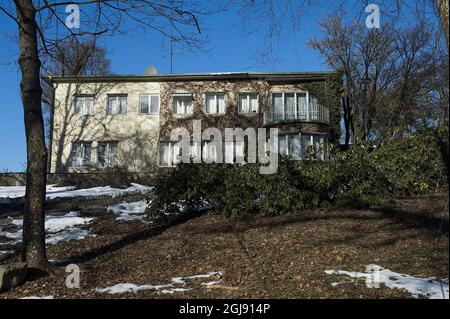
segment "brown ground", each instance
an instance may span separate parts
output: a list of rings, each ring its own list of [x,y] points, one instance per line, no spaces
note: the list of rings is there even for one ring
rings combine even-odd
[[[423,277],[433,276],[448,279],[449,261],[448,218],[448,197],[408,199],[396,202],[395,207],[390,209],[354,210],[338,210],[334,209],[294,213],[275,217],[255,217],[245,221],[227,220],[212,214],[203,215],[170,227],[138,222],[116,222],[113,215],[105,214],[106,199],[76,204],[85,216],[95,216],[97,221],[88,227],[98,237],[49,246],[49,259],[70,259],[81,267],[81,289],[66,289],[64,266],[58,266],[56,275],[33,280],[6,293],[0,294],[0,298],[14,298],[52,295],[56,298],[274,298],[386,298],[409,297],[406,292],[384,288],[368,290],[362,281],[332,287],[330,283],[340,281],[346,277],[326,275],[323,270],[334,268],[353,271],[364,271],[365,265],[374,263],[397,272]],[[213,288],[202,287],[201,282],[220,279],[216,278],[191,280],[186,284],[190,291],[161,294],[151,290],[117,295],[95,293],[92,288],[112,286],[119,283],[150,284],[168,284],[172,277],[203,274],[211,271],[222,271],[221,284]],[[63,210],[74,204],[62,202],[55,205],[54,210]],[[13,256],[2,262],[14,260],[19,257]]]

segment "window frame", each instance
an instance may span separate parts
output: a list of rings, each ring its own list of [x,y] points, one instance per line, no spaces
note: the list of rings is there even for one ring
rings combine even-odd
[[[97,144],[97,161],[96,166],[99,168],[109,168],[117,166],[117,157],[118,153],[119,141],[109,140],[107,141],[99,141]],[[106,156],[104,156],[106,162],[109,162],[105,165],[100,165],[99,156],[100,155],[99,148],[101,144],[105,144]],[[110,165],[110,156],[111,144],[115,144],[116,146],[116,152],[114,159],[114,165]]]
[[[313,158],[307,158],[303,151],[303,137],[308,135],[309,139],[309,144],[306,146],[305,151],[307,150],[307,147],[311,146],[315,147],[314,142],[314,137],[320,137],[320,140],[324,141],[318,144],[323,145],[329,145],[327,133],[313,132],[300,132],[296,133],[287,133],[279,134],[279,139],[278,143],[280,144],[280,139],[283,138],[286,146],[286,154],[281,154],[280,151],[281,149],[279,144],[278,151],[279,156],[285,156],[290,157],[290,136],[295,135],[299,136],[300,158],[292,158],[295,160],[328,160],[329,156],[329,151],[328,147],[319,154],[319,150],[316,150]]]
[[[280,94],[282,95],[283,105],[283,121],[284,119],[285,121],[287,112],[286,111],[286,100],[285,95],[288,94],[294,94],[294,117],[295,119],[299,119],[301,113],[299,109],[298,99],[298,95],[301,94],[305,94],[306,96],[306,104],[307,108],[306,112],[306,116],[305,120],[309,121],[311,116],[310,111],[310,95],[308,91],[284,91],[282,92],[271,92],[271,108],[270,110],[272,114],[276,113],[274,109],[274,94]]]
[[[75,94],[74,97],[74,114],[82,116],[90,116],[94,114],[94,109],[95,95],[93,94]],[[77,102],[78,98],[83,98],[83,104],[82,109],[85,110],[86,110],[86,98],[92,98],[92,107],[91,112],[88,113],[80,112],[77,113]]]
[[[192,93],[173,93],[172,96],[172,113],[175,115],[192,115],[194,112],[194,94]],[[177,110],[178,110],[175,103],[177,97],[186,97],[188,96],[192,97],[191,98],[190,112],[186,112],[186,105],[183,104],[183,105],[185,112],[183,113],[179,113],[174,111]]]
[[[259,113],[260,105],[260,97],[259,93],[253,92],[240,92],[238,95],[238,114],[257,114]],[[249,106],[249,110],[250,108],[250,100],[251,102],[250,96],[252,95],[256,95],[257,105],[257,111],[255,112],[243,112],[242,110],[241,99],[241,95],[246,95],[247,97],[247,102]]]
[[[107,96],[106,115],[108,116],[127,115],[128,113],[128,94],[126,93],[110,93],[112,94],[107,94]],[[121,97],[125,97],[126,99],[125,110],[124,114],[123,112],[119,113],[108,113],[109,108],[109,104],[110,98],[114,98],[118,99]]]
[[[69,160],[69,168],[75,168],[73,169],[89,167],[92,165],[92,141],[73,141],[71,145],[71,148]],[[77,159],[81,159],[80,164],[76,166],[73,165],[74,161],[73,155],[74,153],[74,146],[75,144],[79,144],[81,148],[81,154],[79,158]],[[84,165],[85,151],[87,144],[89,147],[89,163],[85,164]]]
[[[139,101],[138,114],[141,115],[159,115],[160,113],[160,104],[161,106],[160,98],[160,94],[158,93],[140,93],[139,96]],[[141,99],[143,96],[147,96],[148,97],[149,105],[148,103],[149,111],[150,112],[146,113],[142,112],[141,103]],[[157,112],[156,113],[152,113],[151,110],[151,97],[153,96],[157,96],[158,98]]]
[[[208,92],[204,94],[204,106],[203,111],[205,114],[212,115],[222,115],[226,114],[226,93],[224,92]],[[214,101],[215,107],[217,112],[214,113],[205,111],[207,110],[208,96],[214,96]],[[219,112],[218,97],[219,95],[223,96],[224,109],[223,112]]]

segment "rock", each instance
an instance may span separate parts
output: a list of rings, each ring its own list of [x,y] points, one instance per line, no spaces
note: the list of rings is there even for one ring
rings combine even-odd
[[[16,263],[12,263],[3,265],[0,265],[0,292],[6,291],[13,287],[20,285],[25,280],[27,272],[27,264],[24,262],[20,262]]]

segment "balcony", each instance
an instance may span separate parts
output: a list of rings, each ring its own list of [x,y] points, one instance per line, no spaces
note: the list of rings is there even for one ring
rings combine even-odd
[[[267,111],[263,113],[263,124],[268,125],[280,123],[299,122],[310,122],[317,123],[330,124],[330,114],[328,108],[319,104],[311,105],[310,103],[307,108],[295,110],[290,112],[281,112]]]

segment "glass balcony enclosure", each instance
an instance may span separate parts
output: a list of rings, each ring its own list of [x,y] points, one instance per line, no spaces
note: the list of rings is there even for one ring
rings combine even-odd
[[[316,122],[330,124],[330,114],[328,108],[318,103],[318,99],[307,92],[281,92],[279,93],[272,93],[272,103],[270,111],[264,112],[264,125],[273,124],[283,122],[299,121],[300,122]]]

